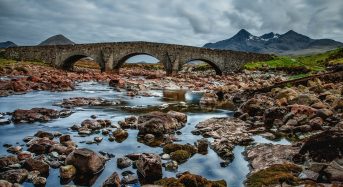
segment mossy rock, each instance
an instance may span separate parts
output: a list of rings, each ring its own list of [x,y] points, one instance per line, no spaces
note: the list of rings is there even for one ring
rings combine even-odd
[[[259,171],[247,177],[246,184],[249,187],[256,187],[269,186],[279,184],[286,183],[290,185],[297,185],[300,183],[300,179],[296,176],[302,171],[302,168],[293,164],[277,164],[270,166],[271,167]]]
[[[226,181],[225,180],[213,181],[208,180],[198,175],[195,175],[188,172],[184,172],[184,173],[180,175],[178,179],[174,178],[165,178],[155,182],[156,185],[160,185],[170,187],[226,187],[227,185]]]
[[[178,150],[184,150],[191,154],[191,155],[195,155],[193,154],[197,153],[197,148],[195,146],[188,144],[183,144],[185,145],[179,144],[166,144],[163,148],[163,152],[169,154]]]
[[[174,178],[164,178],[162,179],[161,179],[155,182],[154,184],[157,185],[165,186],[170,187],[168,186],[172,187],[170,186],[175,187],[185,187],[185,185],[181,183],[178,182],[178,179]]]
[[[183,163],[187,161],[191,156],[191,155],[188,151],[182,150],[178,150],[176,151],[171,153],[170,155],[171,159],[177,161],[179,163]]]

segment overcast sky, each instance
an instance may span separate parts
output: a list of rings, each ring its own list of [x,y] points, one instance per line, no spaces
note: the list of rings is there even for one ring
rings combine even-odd
[[[291,29],[314,38],[330,38],[343,42],[343,0],[190,0],[100,0],[96,1],[88,0],[0,0],[0,41],[12,41],[20,45],[35,45],[53,35],[62,34],[77,43],[125,41],[148,41],[201,46],[208,42],[213,42],[229,38],[243,28],[255,35],[261,35],[268,32],[284,33]]]

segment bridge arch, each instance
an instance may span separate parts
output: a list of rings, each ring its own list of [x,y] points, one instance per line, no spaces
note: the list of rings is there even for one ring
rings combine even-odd
[[[81,59],[88,57],[93,59],[100,67],[100,70],[103,71],[105,70],[105,65],[103,63],[99,62],[95,55],[89,55],[82,53],[74,53],[76,54],[71,54],[66,57],[62,62],[62,69],[69,70],[71,70],[75,64],[75,63]]]
[[[118,70],[120,68],[124,65],[129,58],[140,55],[145,55],[155,58],[159,61],[158,63],[162,62],[164,70],[165,68],[166,70],[166,66],[163,62],[160,55],[153,54],[148,52],[130,52],[132,53],[128,53],[120,58],[119,59],[115,66],[114,64],[114,69]]]
[[[216,63],[213,62],[213,61],[203,58],[191,58],[193,59],[189,59],[185,61],[182,65],[183,66],[188,63],[192,61],[202,61],[210,65],[215,71],[217,75],[222,75],[223,73],[224,72],[220,69],[221,68],[217,66]]]

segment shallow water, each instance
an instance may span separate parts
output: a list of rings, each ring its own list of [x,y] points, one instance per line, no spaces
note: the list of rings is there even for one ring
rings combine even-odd
[[[159,106],[164,104],[181,102],[192,103],[198,102],[202,93],[193,93],[185,91],[176,91],[177,95],[170,94],[175,91],[151,91],[152,97],[137,97],[131,98],[126,96],[124,92],[115,91],[106,85],[93,82],[79,83],[75,90],[67,92],[58,92],[36,91],[21,95],[16,95],[0,98],[0,112],[11,112],[18,108],[23,109],[29,109],[35,107],[41,107],[58,109],[62,109],[52,104],[65,98],[76,97],[102,97],[108,99],[118,99],[124,102],[128,106]],[[23,138],[27,136],[31,136],[39,130],[52,131],[59,131],[65,134],[71,134],[73,141],[77,142],[93,140],[94,136],[103,136],[99,134],[86,137],[79,137],[76,132],[69,131],[67,128],[88,118],[94,114],[100,119],[110,119],[114,124],[118,121],[133,114],[123,111],[117,106],[109,107],[77,108],[76,112],[67,118],[61,118],[45,123],[23,124],[12,124],[0,126],[0,145],[7,143],[24,145]],[[229,166],[224,168],[220,166],[221,159],[210,148],[207,155],[196,154],[185,163],[180,165],[177,172],[163,171],[163,177],[174,177],[178,172],[190,171],[191,173],[198,174],[212,180],[219,179],[225,179],[229,186],[242,186],[246,176],[249,172],[248,162],[242,157],[245,147],[241,146],[236,146],[234,150],[235,158]],[[147,152],[161,154],[163,149],[159,147],[150,147],[141,143],[137,142],[137,130],[129,130],[129,137],[123,143],[109,142],[105,136],[101,144],[92,144],[78,143],[79,147],[86,147],[96,151],[103,151],[114,154],[116,157],[107,162],[104,170],[97,178],[92,186],[99,186],[115,171],[119,174],[124,171],[129,170],[136,173],[136,170],[131,167],[121,170],[116,167],[116,159],[127,154]],[[196,124],[212,117],[218,117],[231,116],[233,112],[223,109],[217,109],[210,112],[201,111],[193,112],[187,112],[188,118],[187,125],[180,130],[183,134],[175,136],[180,140],[176,143],[188,143],[192,144],[203,137],[193,135],[191,132]],[[47,180],[47,186],[57,186],[61,185],[58,177],[59,173],[58,169],[51,169],[50,174]],[[268,143],[288,144],[289,142],[283,139],[277,142],[268,140],[260,136],[254,136],[255,142]],[[6,149],[1,146],[0,151],[0,155],[7,155]],[[24,183],[23,186],[34,186],[30,183]],[[68,183],[73,185],[73,182]]]

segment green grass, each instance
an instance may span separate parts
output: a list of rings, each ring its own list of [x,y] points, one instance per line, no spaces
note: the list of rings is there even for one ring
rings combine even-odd
[[[163,64],[159,63],[153,64],[148,64],[134,63],[130,64],[132,63],[126,63],[122,66],[128,68],[142,68],[146,70],[164,70],[164,68]]]
[[[3,68],[12,66],[16,66],[26,64],[36,65],[45,66],[50,66],[50,64],[38,61],[20,61],[12,60],[8,59],[0,58],[0,68]]]
[[[292,57],[286,56],[278,56],[273,59],[269,61],[259,62],[254,62],[246,64],[245,68],[249,70],[285,70],[290,72],[294,72],[295,76],[292,78],[297,77],[308,76],[307,74],[311,72],[316,72],[325,70],[326,66],[334,64],[339,64],[343,63],[343,48],[338,49],[319,54],[303,56]]]
[[[307,77],[311,75],[311,73],[301,73],[303,74],[298,74],[289,76],[288,79],[291,80],[303,78]]]

